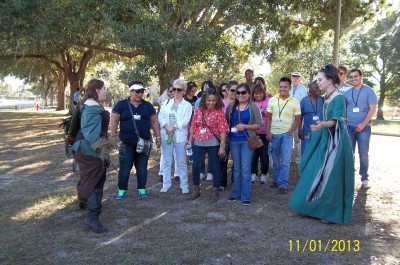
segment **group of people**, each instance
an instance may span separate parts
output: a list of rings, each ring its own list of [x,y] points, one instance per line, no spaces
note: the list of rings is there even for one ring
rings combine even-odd
[[[246,82],[240,84],[234,80],[217,87],[210,81],[203,82],[200,92],[196,95],[198,88],[196,83],[178,79],[161,95],[158,113],[151,103],[144,100],[145,87],[139,80],[129,83],[130,96],[120,101],[114,106],[110,117],[99,102],[105,99],[106,89],[104,82],[94,79],[89,82],[80,109],[81,124],[80,133],[72,148],[76,153],[76,160],[80,166],[81,176],[78,186],[78,198],[87,203],[88,215],[84,223],[95,232],[107,232],[106,228],[99,221],[102,193],[106,176],[106,162],[96,143],[108,135],[107,129],[110,122],[110,139],[119,143],[119,154],[118,192],[116,199],[123,200],[127,194],[130,171],[135,165],[137,180],[137,193],[139,197],[147,197],[147,168],[150,152],[143,152],[138,148],[139,142],[152,140],[151,129],[153,129],[156,146],[161,147],[160,172],[162,183],[161,193],[168,192],[172,184],[171,175],[173,161],[175,165],[174,174],[179,181],[181,192],[189,195],[190,200],[196,200],[202,193],[200,185],[205,176],[205,153],[208,157],[207,178],[212,181],[210,201],[218,202],[219,192],[227,186],[228,157],[230,153],[233,162],[232,171],[232,187],[228,201],[241,201],[245,207],[251,204],[252,183],[267,184],[270,155],[272,159],[272,188],[278,188],[278,194],[286,194],[289,183],[289,173],[293,146],[294,150],[294,162],[299,165],[301,176],[288,206],[300,214],[316,217],[327,223],[348,223],[351,217],[354,188],[354,152],[357,143],[360,159],[360,173],[363,187],[368,188],[368,150],[371,131],[370,121],[376,110],[377,98],[373,89],[363,84],[361,71],[357,69],[350,71],[351,86],[343,84],[347,74],[347,68],[327,65],[318,71],[317,81],[311,82],[308,90],[302,85],[300,72],[294,72],[291,77],[282,77],[279,82],[279,95],[273,96],[267,92],[264,79],[258,76],[253,82],[253,71],[249,69],[245,72]],[[192,191],[189,190],[188,169],[188,160],[192,162]],[[261,142],[261,148],[248,144],[255,139]],[[325,92],[325,97],[321,97],[321,91]]]

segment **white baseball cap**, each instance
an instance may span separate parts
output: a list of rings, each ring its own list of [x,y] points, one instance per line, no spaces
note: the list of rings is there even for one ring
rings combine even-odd
[[[302,77],[301,73],[296,71],[297,72],[293,72],[291,76],[295,76]]]
[[[145,88],[141,85],[139,84],[135,84],[133,85],[128,89],[133,90],[140,90]]]

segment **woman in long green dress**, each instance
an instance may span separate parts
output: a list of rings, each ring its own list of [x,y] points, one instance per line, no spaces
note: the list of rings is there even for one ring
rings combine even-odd
[[[318,121],[316,125],[311,125],[312,132],[309,143],[303,155],[299,168],[301,176],[289,204],[289,208],[302,215],[306,215],[320,219],[324,223],[348,224],[351,219],[354,190],[354,162],[353,155],[345,122],[346,110],[346,103],[345,99],[337,89],[335,85],[339,83],[338,70],[334,65],[327,65],[318,72],[317,82],[321,90],[326,91],[325,104],[323,110],[323,121]]]

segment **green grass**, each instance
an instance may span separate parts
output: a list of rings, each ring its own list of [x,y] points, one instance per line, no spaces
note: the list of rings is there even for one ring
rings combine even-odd
[[[400,134],[400,119],[393,119],[393,120],[388,118],[387,120],[376,120],[376,119],[371,121],[372,123],[372,131],[376,133],[393,133]]]

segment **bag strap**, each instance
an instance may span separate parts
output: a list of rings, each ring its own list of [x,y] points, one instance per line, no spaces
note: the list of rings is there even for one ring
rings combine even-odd
[[[209,126],[210,125],[207,125],[204,115],[204,113],[202,110],[202,120],[204,125],[207,126],[212,133],[219,143],[221,143],[221,141],[214,132]]]
[[[129,97],[127,100],[128,105],[131,115],[132,119],[135,129],[135,134],[136,134],[139,139],[140,137],[139,132],[137,128],[133,113],[133,112],[130,105],[131,105],[129,101]]]
[[[239,124],[241,123],[240,108],[239,104],[238,107],[237,111],[238,111]],[[245,129],[244,131],[243,129],[243,133],[248,141],[249,138],[249,135],[246,135],[248,134],[247,129]],[[249,105],[250,104],[246,105],[249,106]],[[245,110],[247,108],[246,106]],[[247,134],[245,133],[247,132]]]

